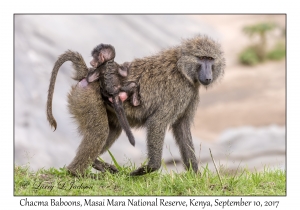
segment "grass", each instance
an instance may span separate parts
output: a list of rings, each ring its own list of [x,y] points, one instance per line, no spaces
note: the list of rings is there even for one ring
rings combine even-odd
[[[279,42],[279,43],[276,44],[274,48],[267,52],[266,55],[263,53],[261,51],[260,47],[256,46],[250,46],[248,47],[239,54],[239,60],[242,64],[251,66],[258,65],[256,64],[266,61],[264,60],[269,60],[278,61],[284,59],[286,55],[285,46],[284,44]]]
[[[253,46],[249,47],[248,46],[245,50],[240,53],[239,58],[240,62],[245,65],[253,66],[261,62],[261,58],[258,55],[257,48],[256,48]]]
[[[257,43],[251,45],[245,48],[239,55],[239,60],[242,64],[252,66],[267,60],[280,60],[284,58],[286,53],[285,50],[285,45],[283,41],[285,38],[285,29],[274,23],[270,23],[264,22],[262,23],[258,23],[253,25],[249,25],[243,28],[243,32],[250,37],[255,36],[259,38]],[[267,51],[268,41],[267,35],[272,33],[272,31],[277,28],[282,31],[281,35],[277,37],[277,42],[275,46],[269,51]]]
[[[273,49],[269,52],[268,51],[267,57],[268,59],[273,60],[280,60],[284,58],[285,58],[286,54],[285,47],[284,43],[278,42],[280,43],[277,43]]]
[[[32,172],[27,167],[15,166],[14,189],[14,195],[24,195],[28,196],[32,195],[36,196],[43,195],[123,195],[129,196],[132,195],[140,196],[153,195],[157,196],[164,195],[184,196],[213,195],[228,195],[232,196],[237,195],[241,196],[248,195],[286,195],[286,175],[284,171],[280,170],[270,170],[266,169],[261,172],[251,172],[245,169],[239,170],[238,174],[228,174],[222,172],[220,176],[216,173],[209,170],[207,166],[201,168],[201,174],[196,174],[191,171],[180,173],[162,173],[161,171],[155,172],[139,177],[130,177],[129,174],[135,167],[120,166],[120,171],[116,174],[111,174],[108,172],[95,174],[90,171],[89,174],[93,174],[96,178],[80,178],[74,177],[68,174],[65,168],[56,169],[51,167],[49,170],[41,169],[36,172]]]

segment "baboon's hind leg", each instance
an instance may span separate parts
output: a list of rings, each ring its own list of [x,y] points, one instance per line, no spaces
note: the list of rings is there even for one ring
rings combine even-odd
[[[108,116],[109,132],[108,137],[100,153],[100,155],[102,154],[109,149],[116,140],[120,135],[122,131],[122,129],[115,114],[108,111],[107,112]]]
[[[100,153],[100,155],[102,154],[110,148],[115,141],[120,135],[122,131],[122,130],[117,120],[117,118],[115,114],[108,112],[109,130],[108,138],[107,139]],[[113,165],[99,161],[97,158],[94,162],[93,167],[94,168],[99,171],[103,172],[107,170],[111,172],[111,173],[115,173],[118,172],[117,168]]]
[[[91,84],[88,86],[83,88],[78,85],[73,87],[68,97],[69,106],[69,110],[76,120],[78,124],[78,129],[79,133],[83,136],[83,138],[79,146],[75,157],[68,167],[67,167],[70,172],[75,175],[82,175],[91,163],[92,164],[100,153],[108,137],[109,130],[106,109],[103,101],[99,93],[95,90],[98,90],[98,87],[92,87],[96,84]]]

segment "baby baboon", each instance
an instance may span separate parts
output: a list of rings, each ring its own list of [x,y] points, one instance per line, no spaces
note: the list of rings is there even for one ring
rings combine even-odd
[[[87,82],[91,83],[99,79],[100,79],[100,84],[103,95],[108,98],[113,103],[113,96],[119,95],[121,101],[126,100],[131,95],[131,102],[134,106],[138,106],[140,103],[138,93],[138,87],[136,83],[131,81],[132,82],[126,82],[126,79],[130,65],[129,61],[124,63],[125,64],[119,65],[113,60],[115,56],[115,50],[113,46],[105,44],[100,44],[94,48],[92,52],[93,60],[89,63],[95,68],[88,71]]]
[[[130,142],[134,146],[135,144],[135,140],[130,128],[128,121],[124,112],[123,104],[122,100],[124,101],[130,93],[135,92],[133,95],[137,95],[137,91],[137,86],[135,82],[131,82],[127,85],[123,86],[125,78],[119,75],[118,70],[121,67],[117,63],[113,62],[108,62],[101,65],[97,68],[89,73],[86,80],[90,83],[95,81],[99,79],[100,83],[100,90],[103,100],[105,101],[113,107],[115,111],[120,124],[123,129],[126,133]]]
[[[191,168],[197,173],[198,167],[194,150],[190,128],[199,100],[199,87],[203,85],[207,87],[223,75],[225,64],[225,60],[219,44],[207,37],[199,35],[191,39],[184,40],[181,45],[164,50],[155,55],[140,59],[136,59],[131,62],[129,73],[127,77],[127,81],[135,81],[139,87],[139,94],[141,102],[141,106],[134,107],[128,102],[124,102],[124,110],[131,127],[147,127],[147,137],[148,161],[147,165],[141,167],[131,173],[131,175],[142,175],[159,169],[161,165],[162,149],[166,130],[169,126],[173,133],[181,154],[183,162],[186,168]],[[114,142],[120,134],[121,130],[116,116],[113,109],[104,103],[94,90],[100,86],[96,83],[90,83],[86,89],[78,85],[73,86],[68,98],[70,112],[73,114],[79,125],[79,132],[83,135],[83,139],[79,147],[76,155],[74,159],[68,167],[68,170],[73,173],[83,173],[90,163],[94,162],[93,166],[100,170],[109,170],[114,171],[113,166],[109,166],[96,160],[97,156],[105,152]],[[79,66],[74,69],[78,70]]]
[[[129,95],[132,99],[132,104],[135,106],[139,105],[137,86],[135,82],[130,82],[126,83],[126,78],[128,74],[128,68],[131,64],[127,63],[121,66],[114,62],[115,50],[113,46],[101,44],[96,46],[92,52],[93,60],[89,63],[96,69],[90,70],[87,76],[87,82],[90,83],[95,81],[99,79],[100,83],[100,91],[104,100],[108,99],[115,110],[119,121],[121,126],[126,133],[130,142],[134,147],[135,143],[135,140],[131,130],[124,112],[122,101],[126,100]]]

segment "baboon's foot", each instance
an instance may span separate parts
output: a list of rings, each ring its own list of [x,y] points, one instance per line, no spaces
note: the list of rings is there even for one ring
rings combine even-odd
[[[93,168],[101,172],[109,171],[111,173],[117,173],[118,171],[116,167],[115,166],[108,163],[102,162],[97,159],[96,159],[92,165]]]
[[[118,94],[121,101],[123,102],[128,98],[128,94],[125,92],[119,92],[119,94]]]
[[[160,168],[155,168],[145,165],[147,166],[142,166],[139,168],[130,173],[131,176],[138,176],[153,172],[159,169]]]
[[[76,171],[72,170],[69,168],[67,168],[68,173],[73,176],[78,177],[84,177],[85,176],[83,172]]]

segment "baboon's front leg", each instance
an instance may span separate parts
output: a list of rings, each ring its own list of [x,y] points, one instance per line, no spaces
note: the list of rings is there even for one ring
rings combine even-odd
[[[149,159],[148,164],[137,169],[129,174],[132,176],[144,175],[144,174],[152,172],[157,170],[160,168],[161,164],[162,153],[165,134],[165,133],[167,126],[158,122],[158,120],[154,121],[156,122],[152,122],[148,123],[147,128],[147,139],[148,159]]]
[[[194,150],[190,128],[190,124],[189,120],[184,117],[180,119],[175,123],[174,123],[172,127],[172,131],[173,133],[181,154],[183,161],[184,164],[187,169],[191,168],[196,172],[198,172],[198,166]]]

